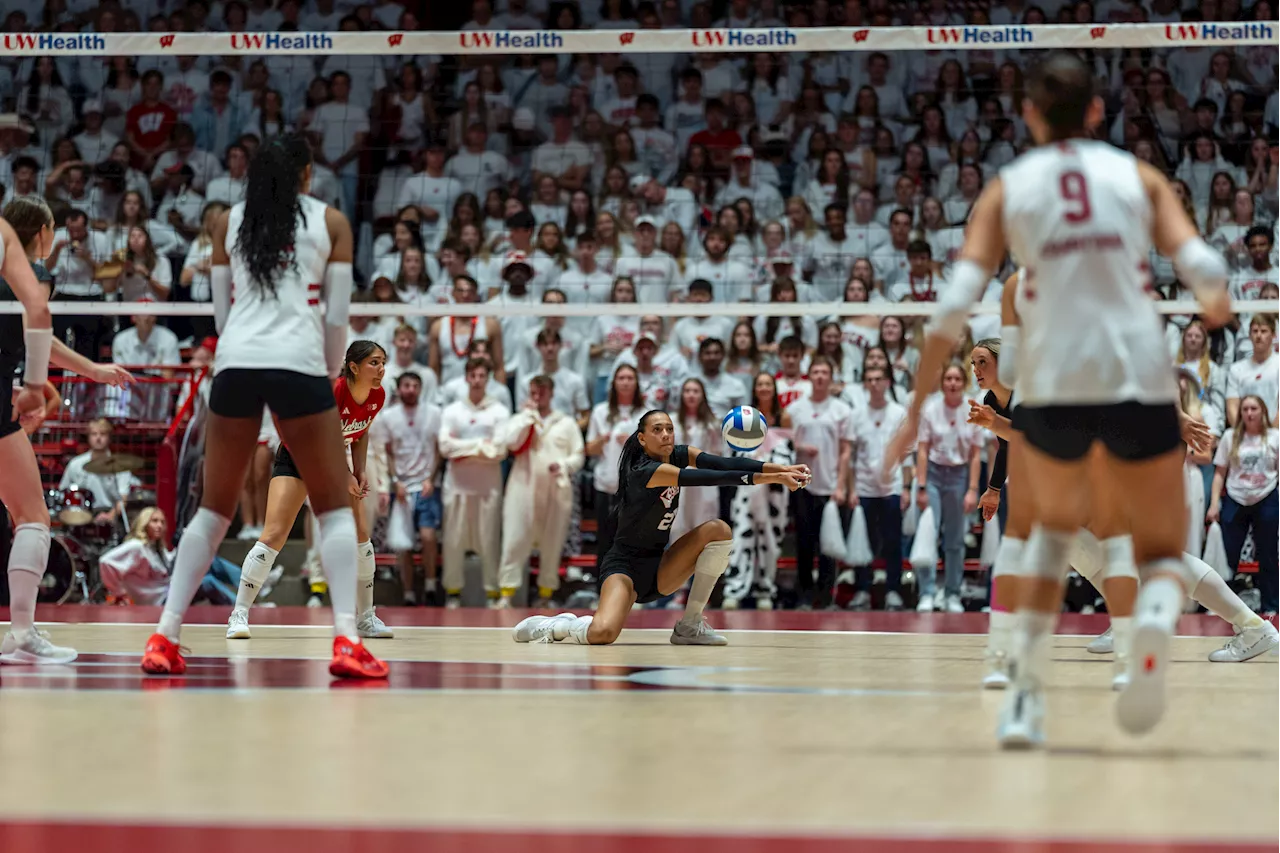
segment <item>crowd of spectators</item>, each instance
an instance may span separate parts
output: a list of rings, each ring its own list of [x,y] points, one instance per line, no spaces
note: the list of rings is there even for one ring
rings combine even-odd
[[[883,314],[884,303],[935,301],[961,244],[966,216],[983,185],[1030,143],[1020,116],[1024,71],[1036,50],[934,50],[887,53],[470,54],[462,56],[0,56],[0,182],[6,195],[43,194],[57,210],[60,225],[49,265],[62,300],[208,301],[211,218],[243,197],[247,165],[259,146],[286,132],[306,133],[316,154],[310,193],[346,211],[358,229],[359,302],[458,305],[454,317],[355,318],[350,336],[378,340],[391,355],[388,388],[406,371],[420,379],[422,398],[446,404],[466,397],[464,366],[477,349],[492,362],[491,388],[518,408],[537,374],[555,376],[554,405],[585,429],[587,457],[596,457],[594,491],[608,496],[609,444],[598,441],[639,406],[683,411],[695,378],[710,418],[758,397],[759,374],[775,376],[779,408],[814,392],[803,378],[819,356],[831,366],[831,390],[857,417],[869,398],[867,367],[881,367],[893,400],[912,392],[920,322]],[[1219,47],[1187,42],[1170,47],[1088,51],[1108,111],[1097,135],[1168,172],[1198,228],[1231,264],[1231,294],[1239,300],[1276,297],[1277,57],[1274,45]],[[1276,20],[1273,0],[1168,0],[900,2],[613,0],[596,3],[474,0],[464,30],[626,29]],[[15,0],[6,4],[4,31],[417,30],[419,14],[391,0],[238,0],[141,3]],[[1271,424],[1277,403],[1273,315],[1261,314],[1210,334],[1192,317],[1169,317],[1170,358],[1195,380],[1195,399],[1220,434],[1238,423],[1241,400],[1256,393]],[[212,330],[206,318],[173,318],[160,322],[60,316],[58,334],[86,355],[169,365]],[[836,316],[663,318],[665,302],[842,301],[849,303]],[[637,303],[634,315],[585,318],[468,317],[468,303]],[[1183,296],[1170,261],[1152,254],[1150,274],[1154,298]],[[997,335],[997,319],[983,316],[972,323],[968,342]],[[996,302],[1009,267],[992,281],[985,299]]]

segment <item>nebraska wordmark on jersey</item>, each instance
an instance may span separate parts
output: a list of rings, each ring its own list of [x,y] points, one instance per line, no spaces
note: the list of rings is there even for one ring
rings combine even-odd
[[[226,242],[232,275],[232,304],[219,341],[215,361],[215,373],[231,368],[288,370],[306,375],[327,377],[321,304],[326,270],[332,246],[326,221],[326,204],[309,196],[299,195],[301,214],[295,224],[292,263],[283,263],[274,283],[275,294],[251,278],[238,245],[238,236],[244,215],[244,203],[237,204],[230,210]]]
[[[1148,294],[1151,285],[1148,266],[1153,212],[1134,157],[1103,142],[1068,140],[1044,145],[1022,156],[1001,171],[1003,194],[1003,225],[1009,247],[1026,271],[1019,284],[1020,312],[1023,330],[1018,388],[1021,402],[1030,405],[1099,404],[1132,401],[1151,404],[1175,401],[1177,391],[1163,341],[1162,323]]]

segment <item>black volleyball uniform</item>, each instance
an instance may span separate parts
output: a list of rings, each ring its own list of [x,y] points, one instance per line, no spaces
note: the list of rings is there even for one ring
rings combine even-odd
[[[988,477],[988,488],[1003,489],[1007,475],[1007,464],[1008,444],[1006,440],[997,436],[998,444],[998,450],[996,456],[991,465]],[[984,398],[984,404],[992,408],[997,415],[1008,419],[1012,422],[1014,418],[1013,413],[1016,407],[1014,403],[1014,396],[1012,392],[1007,406],[1001,406],[994,392],[988,391]]]
[[[646,603],[662,597],[657,587],[658,567],[670,540],[670,529],[678,511],[680,486],[650,488],[646,485],[663,462],[645,456],[640,463],[624,474],[624,483],[620,484],[616,534],[610,548],[600,565],[600,585],[612,574],[624,574],[632,580],[638,603]],[[680,468],[689,466],[689,449],[687,445],[676,445],[673,450],[668,463]]]
[[[2,314],[0,318],[0,379],[6,387],[0,387],[0,439],[21,430],[21,424],[13,419],[12,394],[13,381],[25,357],[23,314]],[[53,277],[43,265],[37,262],[31,266],[38,281],[49,284],[51,300],[54,292]],[[19,301],[7,282],[0,276],[0,301],[7,302]]]

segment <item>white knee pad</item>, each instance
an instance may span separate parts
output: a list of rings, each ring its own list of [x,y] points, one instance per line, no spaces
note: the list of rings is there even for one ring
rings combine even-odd
[[[48,525],[33,523],[24,523],[16,527],[13,536],[8,567],[8,571],[27,571],[42,578],[47,568],[50,546],[50,529]]]
[[[1069,565],[1075,534],[1037,527],[1028,540],[1024,554],[1025,576],[1060,582],[1065,579]]]
[[[1079,575],[1096,584],[1101,582],[1101,574],[1106,566],[1106,562],[1102,543],[1091,532],[1082,528],[1076,535],[1072,548],[1070,560],[1071,565]]]
[[[197,536],[202,537],[212,544],[216,550],[226,536],[231,523],[229,519],[205,507],[200,507],[183,532],[183,536]]]
[[[695,574],[710,575],[718,578],[726,571],[732,552],[733,544],[732,540],[713,540],[705,545],[695,563]]]
[[[1133,544],[1132,537],[1127,534],[1106,539],[1101,544],[1104,556],[1105,570],[1103,580],[1115,578],[1131,578],[1136,581],[1139,577],[1133,554]]]
[[[992,577],[997,578],[1007,576],[1014,577],[1026,575],[1023,557],[1026,544],[1025,540],[1009,536],[1004,536],[1001,541],[997,553],[996,559],[992,567]]]
[[[1180,562],[1183,568],[1179,575],[1189,593],[1193,593],[1202,580],[1209,574],[1215,572],[1212,566],[1193,554],[1184,552]]]

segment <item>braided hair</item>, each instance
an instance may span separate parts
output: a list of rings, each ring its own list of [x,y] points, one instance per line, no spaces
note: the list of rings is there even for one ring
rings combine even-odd
[[[302,189],[302,172],[313,162],[310,146],[300,134],[290,134],[277,138],[261,147],[249,164],[243,217],[237,236],[236,247],[242,256],[251,280],[274,296],[276,280],[282,271],[296,267],[293,245],[296,225],[300,219],[305,222],[300,200]]]

